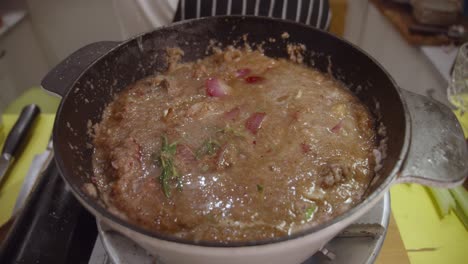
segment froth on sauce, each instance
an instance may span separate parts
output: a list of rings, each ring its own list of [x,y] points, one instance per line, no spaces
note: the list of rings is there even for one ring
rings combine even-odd
[[[266,239],[291,234],[298,230],[327,221],[349,209],[359,202],[374,173],[373,150],[376,146],[373,119],[366,107],[340,83],[324,73],[285,59],[272,59],[256,51],[229,48],[196,62],[188,63],[172,63],[167,73],[142,79],[121,92],[105,110],[102,121],[96,126],[94,142],[95,150],[93,159],[97,189],[106,204],[123,215],[131,222],[157,232],[194,240],[227,242]]]

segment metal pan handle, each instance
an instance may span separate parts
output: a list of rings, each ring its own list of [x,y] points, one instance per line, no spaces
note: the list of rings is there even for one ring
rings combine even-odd
[[[411,141],[405,164],[396,180],[397,183],[410,182],[419,183],[425,185],[444,187],[454,187],[461,184],[466,178],[468,174],[468,153],[467,146],[461,126],[450,108],[432,99],[405,90],[401,90],[403,97],[406,101],[411,118]]]
[[[103,41],[90,44],[81,48],[73,53],[47,73],[47,75],[42,79],[41,84],[44,89],[62,97],[67,93],[69,89],[81,74],[98,59],[120,44],[120,42],[110,41]]]

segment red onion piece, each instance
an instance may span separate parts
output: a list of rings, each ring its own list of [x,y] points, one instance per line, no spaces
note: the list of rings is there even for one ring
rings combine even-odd
[[[194,162],[196,159],[195,155],[192,150],[188,145],[182,144],[178,144],[176,148],[176,155],[177,159],[181,161],[182,163],[187,164]]]
[[[245,127],[253,134],[256,135],[258,131],[261,127],[263,121],[266,115],[266,113],[262,112],[257,112],[255,113],[254,113],[247,119],[245,123]]]
[[[343,126],[343,122],[341,119],[335,126],[330,129],[330,131],[334,133],[338,133],[342,127]]]
[[[241,68],[243,69],[238,69],[236,72],[235,76],[238,78],[241,78],[246,76],[252,71],[248,68]]]
[[[264,80],[264,78],[260,76],[250,76],[248,77],[247,77],[243,80],[246,80],[244,81],[250,84],[256,83],[260,82]]]
[[[309,152],[310,152],[311,148],[311,146],[310,145],[305,143],[302,143],[300,144],[302,152],[305,154]]]
[[[224,114],[224,117],[229,120],[233,121],[237,119],[239,117],[240,113],[241,112],[239,107],[236,107],[232,109]]]
[[[291,113],[291,118],[296,121],[299,120],[300,113],[299,111],[295,111]]]
[[[215,97],[221,97],[225,96],[229,94],[231,90],[231,87],[229,86],[221,80],[215,77],[212,77],[207,79],[205,83],[206,89],[206,93],[208,96]]]

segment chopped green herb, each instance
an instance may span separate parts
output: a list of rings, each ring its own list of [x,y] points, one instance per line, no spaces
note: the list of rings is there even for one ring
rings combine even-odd
[[[216,132],[227,134],[231,134],[237,137],[239,137],[243,138],[246,136],[243,133],[238,130],[235,129],[229,126],[229,124],[224,128],[219,130]]]
[[[205,216],[206,221],[210,222],[208,223],[212,223],[216,224],[217,223],[216,216],[215,217],[214,213],[210,212],[212,213],[210,213],[206,215]]]
[[[264,188],[262,185],[258,184],[256,185],[257,187],[257,191],[259,192],[263,192]]]
[[[206,164],[204,164],[201,168],[202,172],[207,172],[209,170],[209,166]]]
[[[216,141],[215,141],[210,138],[210,139],[205,140],[205,141],[202,145],[197,151],[195,156],[196,156],[197,159],[199,159],[204,156],[207,155],[211,156],[212,155],[216,153],[219,149],[220,148],[220,144]]]
[[[312,205],[306,209],[305,216],[306,221],[308,221],[312,220],[313,217],[317,209],[317,207],[314,203],[314,205]]]
[[[178,181],[177,186],[179,190],[182,188],[182,183],[178,173],[175,167],[174,161],[174,157],[176,153],[177,146],[177,142],[172,142],[174,143],[169,144],[167,137],[163,136],[162,141],[161,152],[158,161],[161,168],[161,173],[159,179],[163,189],[165,196],[169,198],[171,193],[170,190],[169,181],[177,177]]]

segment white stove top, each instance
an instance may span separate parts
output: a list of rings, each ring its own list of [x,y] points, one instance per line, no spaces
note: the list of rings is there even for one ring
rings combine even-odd
[[[373,263],[379,253],[384,240],[388,225],[390,213],[390,196],[388,192],[377,205],[365,215],[359,219],[356,223],[369,224],[379,224],[386,229],[384,234],[376,238],[368,237],[336,237],[326,245],[326,250],[336,257],[332,260],[320,252],[316,254],[304,262],[304,264],[338,264],[342,263],[351,264]],[[117,264],[136,263],[147,264],[162,263],[155,257],[150,255],[135,243],[127,238],[115,232],[103,231],[98,222],[98,226],[100,239],[97,239],[90,259],[89,264]]]

